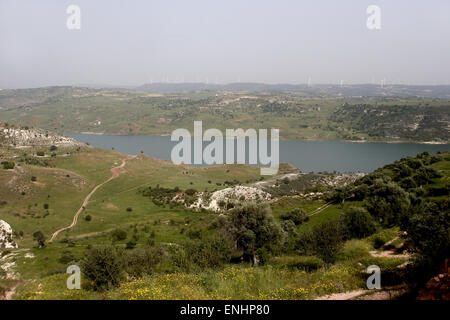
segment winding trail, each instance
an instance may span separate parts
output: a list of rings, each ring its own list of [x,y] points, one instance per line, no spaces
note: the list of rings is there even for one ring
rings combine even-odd
[[[83,212],[89,201],[89,200],[94,193],[102,186],[107,183],[116,178],[121,174],[121,168],[122,170],[125,166],[128,159],[132,159],[136,157],[137,156],[130,156],[122,160],[122,164],[119,166],[115,167],[110,170],[111,174],[112,174],[110,178],[98,185],[94,187],[94,188],[85,198],[81,206],[75,214],[72,222],[69,226],[61,228],[54,232],[49,242],[51,242],[57,237],[60,232],[73,228],[77,223],[78,218],[81,212]]]

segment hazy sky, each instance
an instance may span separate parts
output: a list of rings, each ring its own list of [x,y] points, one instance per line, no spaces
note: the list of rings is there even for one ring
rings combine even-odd
[[[233,82],[306,83],[310,77],[312,83],[362,83],[379,82],[385,77],[388,82],[416,84],[450,84],[450,0],[444,0],[236,0],[38,0],[0,0],[0,88],[34,87],[52,85],[96,84],[137,85],[152,82]],[[367,17],[366,8],[373,4],[381,7],[381,30],[369,30],[366,25]],[[72,3],[81,8],[81,30],[68,30],[66,9]]]

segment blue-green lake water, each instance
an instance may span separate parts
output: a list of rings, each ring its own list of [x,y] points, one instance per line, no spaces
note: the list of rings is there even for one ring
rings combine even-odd
[[[304,172],[332,171],[347,172],[354,171],[369,172],[407,156],[412,156],[425,151],[432,153],[439,151],[450,151],[450,144],[433,145],[429,144],[405,143],[368,143],[325,141],[280,141],[279,149],[280,161],[290,163]],[[149,156],[170,161],[171,151],[177,142],[172,142],[169,136],[129,136],[64,133],[66,135],[99,148],[108,149],[112,148],[126,154],[137,154],[142,151]]]

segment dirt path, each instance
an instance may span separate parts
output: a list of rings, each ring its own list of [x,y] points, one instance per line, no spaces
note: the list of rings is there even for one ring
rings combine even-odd
[[[72,228],[77,224],[78,216],[79,216],[81,212],[83,212],[89,201],[89,200],[94,193],[102,186],[107,183],[116,178],[121,174],[121,170],[125,167],[127,159],[131,159],[137,157],[135,156],[130,156],[130,157],[123,159],[122,160],[122,164],[119,166],[115,167],[110,170],[111,174],[112,174],[110,178],[95,187],[94,188],[86,197],[83,202],[81,206],[75,214],[72,222],[69,226],[61,228],[54,232],[49,242],[51,242],[57,237],[60,232],[71,229]]]
[[[327,203],[318,208],[311,212],[307,214],[308,216],[309,217],[310,217],[321,212],[329,207],[334,203],[332,202],[328,202],[330,203]]]
[[[369,290],[364,290],[360,289],[362,290],[357,290],[340,293],[337,293],[320,297],[319,297],[314,300],[350,300],[360,296],[367,293],[368,291]]]

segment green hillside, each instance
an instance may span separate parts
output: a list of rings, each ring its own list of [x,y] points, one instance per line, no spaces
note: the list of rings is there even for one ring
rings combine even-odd
[[[281,128],[281,138],[288,140],[353,140],[378,141],[436,141],[448,143],[450,138],[450,101],[426,98],[366,97],[339,97],[331,95],[316,96],[294,91],[201,91],[186,93],[159,94],[119,89],[94,89],[70,87],[52,87],[36,89],[16,90],[0,90],[0,117],[2,121],[24,126],[37,127],[58,132],[89,132],[109,134],[136,135],[169,135],[174,129],[181,128],[192,130],[194,120],[202,120],[204,128],[217,128],[223,130],[227,128]]]

